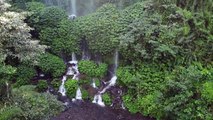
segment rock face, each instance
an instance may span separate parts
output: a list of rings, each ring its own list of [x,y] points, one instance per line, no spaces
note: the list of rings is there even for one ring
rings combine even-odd
[[[124,110],[119,109],[121,110],[112,109],[108,107],[101,107],[97,105],[90,102],[84,102],[80,104],[73,105],[66,111],[62,113],[58,116],[54,118],[50,119],[53,120],[156,120],[151,118],[150,118],[142,116],[138,114],[132,115],[128,112]]]

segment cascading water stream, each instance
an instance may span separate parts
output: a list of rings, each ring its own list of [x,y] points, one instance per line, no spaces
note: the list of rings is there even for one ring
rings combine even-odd
[[[101,94],[105,93],[107,89],[108,89],[116,84],[117,76],[116,75],[116,71],[118,67],[118,56],[119,58],[118,54],[118,50],[115,50],[114,59],[114,64],[112,73],[112,77],[110,81],[104,83],[108,85],[101,91],[100,90],[100,94]]]
[[[118,67],[118,64],[119,56],[117,48],[115,51],[114,58],[114,67],[113,71],[114,73],[112,74],[116,75],[116,71]]]
[[[97,88],[95,81],[95,79],[93,77],[91,85],[93,88]]]
[[[64,86],[66,79],[67,81],[67,76],[63,76],[62,81],[62,83],[60,87],[59,88],[59,94],[60,92],[62,96],[66,96],[66,92],[65,85]]]
[[[116,50],[114,56],[114,65],[112,73],[112,77],[110,81],[106,82],[103,82],[106,84],[106,88],[105,86],[101,91],[97,92],[99,93],[95,95],[94,98],[93,103],[95,103],[101,106],[105,106],[104,102],[102,100],[102,96],[100,96],[106,92],[106,90],[107,90],[116,84],[117,76],[116,77],[116,72],[118,65],[118,50]]]
[[[79,86],[76,92],[76,96],[75,99],[78,100],[82,100],[82,94],[80,89]]]
[[[106,92],[107,89],[108,91],[108,89],[116,84],[117,76],[113,76],[110,81],[104,83],[107,84],[108,84],[101,92],[100,90],[100,94],[102,94]]]
[[[97,94],[96,96],[95,94],[93,101],[91,102],[99,105],[103,107],[105,106],[104,102],[103,102],[101,94]]]
[[[72,61],[77,61],[76,58],[76,56],[74,52],[72,52]]]
[[[7,98],[9,98],[9,84],[10,83],[6,82],[6,86]]]
[[[76,10],[77,12],[76,7],[76,0],[71,0],[72,12],[72,14],[77,15],[77,13]]]

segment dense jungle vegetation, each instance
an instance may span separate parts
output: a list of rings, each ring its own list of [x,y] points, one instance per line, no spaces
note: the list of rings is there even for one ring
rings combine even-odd
[[[101,2],[97,0],[101,6],[94,12],[83,16],[79,16],[73,20],[68,20],[68,14],[61,8],[54,6],[46,6],[38,0],[14,0],[10,1],[0,0],[0,107],[0,120],[45,120],[57,115],[64,110],[63,104],[52,94],[46,92],[49,83],[57,90],[61,83],[60,78],[64,73],[66,68],[66,64],[64,64],[74,51],[80,57],[82,52],[82,44],[88,44],[88,51],[94,56],[99,56],[99,60],[102,64],[97,64],[95,60],[79,61],[79,67],[80,73],[86,74],[89,81],[93,78],[100,79],[104,78],[108,65],[112,64],[112,57],[116,48],[119,52],[119,66],[116,72],[118,78],[117,85],[125,88],[123,99],[126,108],[132,113],[138,113],[155,118],[159,120],[213,120],[213,4],[212,0],[134,0],[134,3],[126,2],[122,9],[115,4],[116,0],[109,1],[105,0]],[[75,89],[76,82],[68,81],[65,85],[68,90],[68,94],[71,98],[75,93]],[[39,80],[39,82],[33,82],[33,78],[37,75],[38,70],[49,76],[48,80]],[[106,95],[104,97],[105,102],[110,104],[110,97]],[[88,93],[84,92],[83,95],[88,97]]]

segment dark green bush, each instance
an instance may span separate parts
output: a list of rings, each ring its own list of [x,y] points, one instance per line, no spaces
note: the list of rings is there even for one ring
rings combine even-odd
[[[107,54],[111,54],[116,48],[119,44],[119,35],[117,34],[115,34],[119,32],[118,26],[119,26],[117,21],[119,17],[119,12],[116,8],[115,5],[109,4],[105,4],[94,13],[88,15],[83,17],[80,17],[76,19],[76,23],[79,28],[79,30],[78,30],[81,37],[85,38],[88,40],[89,48],[92,52],[93,53],[100,53],[105,55]]]
[[[21,9],[25,10],[27,7],[27,3],[30,2],[42,2],[42,0],[11,0],[12,5],[17,8],[20,9]]]
[[[128,92],[123,96],[124,103],[130,112],[135,113],[139,112],[145,115],[154,117],[158,119],[168,119],[172,120],[181,119],[200,119],[204,120],[208,119],[208,120],[212,117],[211,112],[211,103],[212,105],[211,96],[211,91],[212,85],[209,81],[212,76],[210,74],[211,69],[203,67],[200,63],[195,63],[188,67],[177,66],[172,72],[165,69],[161,69],[166,66],[160,65],[162,66],[157,66],[153,64],[143,64],[138,69],[136,73],[134,69],[128,69],[120,68],[117,72],[119,84],[128,88]]]
[[[83,89],[81,89],[82,94],[82,98],[85,99],[91,98],[93,97],[89,96],[89,94],[87,90]]]
[[[101,78],[105,76],[107,71],[107,66],[108,68],[107,64],[103,63],[102,63],[98,65],[93,61],[85,60],[83,60],[79,62],[78,65],[78,66],[80,73],[85,74],[90,77],[92,78],[97,77],[97,78]]]
[[[20,107],[14,106],[8,106],[10,105],[6,106],[5,108],[5,106],[1,108],[0,109],[0,120],[8,120],[21,119],[22,117],[23,112],[22,109],[18,108]]]
[[[27,2],[26,7],[28,11],[33,12],[34,12],[34,14],[38,12],[39,12],[45,8],[45,5],[43,3],[39,2]]]
[[[105,105],[109,105],[108,106],[112,104],[112,101],[110,95],[107,93],[106,93],[102,95],[103,103],[104,101]]]
[[[51,84],[55,90],[58,90],[61,84],[61,80],[60,80],[57,78],[53,79],[53,81],[52,79]]]
[[[34,120],[45,120],[57,115],[64,110],[63,103],[57,101],[56,97],[48,93],[37,93],[35,90],[35,86],[22,86],[22,87],[14,89],[12,91],[14,105],[21,109],[23,111],[21,115],[22,116],[27,119]]]
[[[62,75],[64,72],[66,68],[65,64],[64,64],[63,60],[56,56],[48,53],[41,55],[40,60],[38,65],[41,69],[44,72],[48,74],[50,74],[54,77],[58,77]]]
[[[34,66],[21,65],[17,67],[17,71],[15,75],[16,82],[15,85],[17,87],[21,87],[19,86],[30,84],[30,80],[36,75],[36,70],[32,67]]]
[[[80,73],[85,74],[91,77],[95,77],[96,73],[97,64],[95,62],[87,60],[83,60],[78,63],[78,68]]]
[[[209,82],[205,82],[203,85],[201,92],[202,97],[208,101],[210,105],[211,104],[213,103],[213,81],[207,81]]]
[[[40,34],[39,38],[41,39],[41,43],[49,46],[52,46],[53,42],[54,39],[58,37],[57,30],[56,28],[52,28],[49,27],[42,29],[40,33],[38,34]]]
[[[101,78],[105,76],[107,72],[107,66],[108,68],[107,64],[103,63],[99,64],[98,65],[95,72],[96,72],[96,77]]]
[[[16,68],[9,65],[4,65],[4,64],[0,62],[0,101],[3,100],[3,99],[8,97],[7,94],[8,92],[6,83],[10,84],[10,82],[16,72],[17,69]]]
[[[61,53],[65,53],[63,54],[69,55],[73,52],[78,53],[80,52],[79,39],[78,37],[77,39],[77,36],[75,32],[76,30],[75,28],[76,24],[74,22],[67,19],[62,20],[59,24],[59,28],[58,26],[57,33],[58,37],[56,37],[53,39],[53,43],[52,43],[51,47],[53,51],[54,52],[58,54]]]
[[[63,9],[60,8],[55,6],[50,6],[52,7],[47,7],[41,11],[40,15],[39,24],[40,30],[45,28],[49,27],[53,28],[59,25],[60,21],[64,19],[67,19],[68,17]],[[44,23],[46,24],[43,24]]]
[[[67,19],[64,19],[59,23],[58,27],[53,28],[49,27],[47,27],[41,30],[39,38],[41,39],[41,43],[42,43],[51,47],[51,51],[56,54],[60,55],[62,54],[69,55],[73,52],[78,53],[80,48],[79,44],[79,40],[76,36],[74,26],[75,28],[75,26],[74,22]]]
[[[37,85],[36,88],[38,91],[43,92],[48,89],[48,84],[46,80],[39,80]]]
[[[122,98],[124,102],[125,107],[132,113],[138,113],[139,111],[139,107],[138,109],[139,106],[137,104],[136,98],[133,98],[135,97],[130,94],[127,94],[122,97]]]
[[[78,81],[70,79],[68,79],[65,84],[66,92],[67,90],[67,95],[71,98],[75,97],[76,96],[76,92],[78,87]]]

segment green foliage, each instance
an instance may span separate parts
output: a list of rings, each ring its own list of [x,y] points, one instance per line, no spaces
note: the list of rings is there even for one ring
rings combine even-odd
[[[142,110],[144,115],[149,115],[158,119],[162,119],[162,117],[164,114],[164,112],[162,108],[164,107],[160,106],[162,105],[158,103],[162,102],[158,100],[160,100],[159,98],[161,97],[161,93],[157,92],[153,92],[153,94],[148,95],[141,97],[143,98],[138,98],[138,106],[140,106],[139,109]]]
[[[14,106],[6,106],[8,107],[4,107],[0,109],[0,120],[14,120],[16,118],[20,118],[23,111],[18,107]]]
[[[95,71],[96,73],[97,64],[93,61],[85,60],[83,60],[78,63],[78,68],[80,73],[85,74],[91,77],[94,77],[96,75]]]
[[[17,71],[15,75],[16,83],[15,82],[15,87],[21,87],[19,86],[30,84],[30,80],[36,75],[36,73],[35,69],[31,66],[24,65],[20,65],[17,67]]]
[[[87,90],[83,89],[81,89],[82,94],[82,98],[85,99],[87,99],[91,97],[90,95],[89,97],[89,94]]]
[[[131,94],[127,94],[123,96],[123,100],[126,108],[128,108],[128,109],[131,113],[135,113],[139,112],[138,108],[139,110],[138,106],[139,107],[136,102],[136,99],[134,98],[133,97]]]
[[[118,78],[118,84],[122,85],[123,86],[128,86],[129,87],[134,86],[134,85],[133,81],[132,83],[134,75],[130,72],[130,69],[121,67],[119,67],[119,68],[116,72],[116,74]]]
[[[59,88],[61,84],[61,80],[60,80],[57,78],[56,78],[52,80],[51,83],[51,84],[55,90],[59,90],[57,89]]]
[[[48,86],[48,84],[46,80],[39,80],[37,85],[36,88],[38,91],[42,92],[46,90],[47,90]]]
[[[42,94],[35,92],[35,86],[22,86],[22,87],[14,89],[13,90],[12,92],[14,105],[21,109],[23,111],[21,115],[22,116],[27,119],[35,120],[39,119],[40,120],[44,120],[49,119],[54,116],[60,113],[64,108],[63,109],[63,105],[61,102],[57,101],[56,97],[48,93],[42,93]]]
[[[39,11],[34,12],[34,14],[32,14],[29,18],[28,22],[30,26],[34,27],[37,31],[41,31],[42,29],[49,28],[54,28],[59,25],[59,24],[62,20],[67,18],[67,16],[64,10],[58,7],[54,6],[42,8],[42,6],[40,3],[39,7]],[[31,5],[29,9],[34,9],[33,6],[33,4],[29,4]]]
[[[4,58],[18,58],[18,60],[24,61],[29,60],[35,63],[39,55],[45,51],[46,46],[39,45],[39,41],[37,40],[32,40],[31,37],[30,30],[32,30],[24,21],[26,14],[27,13],[19,13],[10,11],[9,12],[8,7],[11,6],[3,1],[1,1],[0,10],[1,10],[0,15],[0,39],[1,37],[0,46],[0,53],[3,59]]]
[[[77,88],[78,88],[78,81],[70,79],[68,79],[65,84],[65,87],[67,91],[67,95],[71,98],[75,97]]]
[[[100,63],[99,65],[98,63],[98,66],[95,71],[96,73],[96,77],[101,78],[105,76],[107,72],[107,69],[108,65],[104,63]]]
[[[55,6],[51,7],[47,7],[41,11],[40,21],[39,23],[43,26],[42,27],[42,28],[51,27],[53,28],[59,24],[61,20],[66,19],[67,17],[67,16],[64,10],[58,7],[54,7]],[[42,25],[42,23],[47,23],[45,24]]]
[[[11,0],[11,4],[15,7],[19,9],[21,9],[25,10],[27,8],[27,4],[30,2],[42,2],[42,0]]]
[[[89,44],[89,48],[92,52],[93,53],[110,54],[118,45],[119,43],[118,34],[115,34],[119,32],[117,20],[119,17],[119,13],[115,6],[111,4],[105,4],[94,13],[86,16],[80,17],[76,19],[76,24],[79,28],[78,31],[80,32],[77,34],[81,36],[79,37],[86,37],[86,40],[87,38]]]
[[[75,34],[75,24],[71,21],[67,19],[63,19],[59,24],[57,28],[53,28],[49,27],[42,29],[42,31],[40,33],[40,38],[42,43],[51,47],[51,51],[56,54],[61,55],[63,54],[68,55],[72,52],[78,53],[80,48],[79,47],[79,40],[78,40],[76,35]]]
[[[41,39],[41,43],[46,45],[51,46],[53,42],[54,39],[58,37],[57,30],[58,29],[48,27],[46,28],[45,28],[41,30],[39,38]]]
[[[0,96],[0,101],[6,98],[8,98],[8,96],[7,96],[10,91],[10,86],[9,88],[10,84],[11,79],[12,81],[13,76],[16,72],[17,69],[16,68],[9,65],[5,65],[5,64],[1,62],[1,59],[0,61],[0,94],[1,98]]]
[[[78,66],[80,73],[85,74],[92,78],[95,77],[99,78],[104,77],[105,74],[106,76],[107,68],[107,64],[103,63],[102,63],[98,65],[93,61],[85,60],[83,60],[79,62],[78,65]]]
[[[108,93],[104,93],[106,94],[103,94],[102,98],[103,98],[104,103],[109,106],[110,105],[112,104],[112,101],[109,94]]]
[[[213,82],[211,81],[207,82],[206,81],[203,85],[203,88],[201,92],[203,98],[205,98],[209,103],[209,104],[213,103]]]
[[[137,67],[136,73],[134,69],[120,68],[117,72],[118,80],[120,85],[127,87],[128,91],[123,97],[124,102],[126,106],[130,112],[135,113],[139,112],[144,115],[148,115],[154,117],[158,119],[203,119],[207,119],[211,120],[212,116],[210,112],[211,108],[210,104],[212,104],[211,91],[212,86],[211,82],[212,74],[211,76],[212,71],[211,67],[204,67],[199,63],[195,63],[187,67],[178,66],[173,69],[172,72],[167,70],[164,65],[158,66],[152,63],[153,64],[143,64]],[[203,84],[203,86],[200,85]]]
[[[33,12],[34,15],[35,13],[40,11],[44,9],[45,7],[45,5],[43,3],[39,2],[28,2],[26,8],[27,6],[27,10],[31,12]]]
[[[40,60],[38,65],[41,69],[42,71],[46,73],[50,73],[53,77],[57,77],[61,76],[64,72],[66,67],[63,61],[63,60],[56,56],[48,53],[41,55]]]

